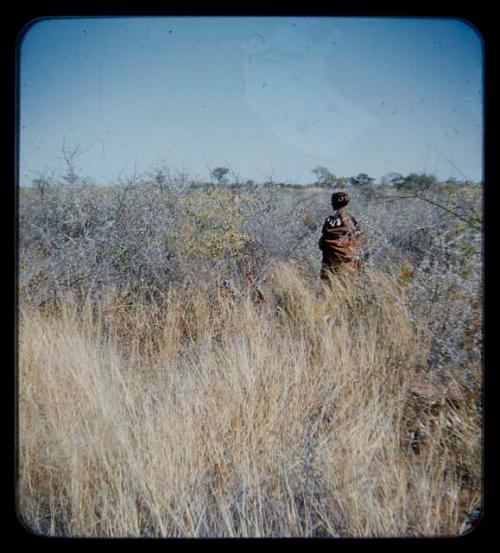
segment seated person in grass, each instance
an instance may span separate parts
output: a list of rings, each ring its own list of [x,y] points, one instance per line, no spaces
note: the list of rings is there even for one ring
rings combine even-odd
[[[347,192],[333,192],[331,202],[335,213],[327,217],[324,223],[321,237],[319,241],[319,247],[323,254],[321,274],[321,278],[327,280],[332,272],[334,274],[344,268],[350,272],[355,273],[359,271],[360,265],[359,260],[356,254],[357,238],[360,234],[359,225],[356,219],[343,208],[349,203],[350,198]]]

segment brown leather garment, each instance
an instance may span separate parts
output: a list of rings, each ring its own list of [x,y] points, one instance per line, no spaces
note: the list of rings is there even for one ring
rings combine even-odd
[[[322,278],[327,278],[328,272],[335,271],[341,267],[354,272],[359,270],[359,262],[356,256],[357,235],[357,221],[353,216],[348,214],[341,209],[339,214],[341,225],[331,228],[328,224],[328,218],[323,227],[322,235],[319,241],[319,246],[323,253],[323,265],[321,274]]]

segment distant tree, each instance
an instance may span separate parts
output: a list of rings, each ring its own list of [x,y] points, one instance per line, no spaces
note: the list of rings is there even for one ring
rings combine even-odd
[[[471,187],[480,185],[482,184],[481,182],[477,182],[471,179],[469,179],[465,181],[465,186]]]
[[[349,179],[352,186],[362,189],[367,189],[372,187],[374,183],[375,179],[371,177],[365,173],[361,173],[356,176]]]
[[[66,140],[63,138],[63,144],[61,149],[64,162],[65,162],[67,171],[63,178],[66,182],[68,184],[72,186],[77,184],[80,179],[77,173],[75,166],[75,161],[81,153],[79,144],[72,148],[66,144]]]
[[[350,179],[346,177],[337,177],[337,179],[335,185],[336,188],[344,188],[348,186],[350,182]]]
[[[316,184],[321,187],[334,187],[337,181],[337,177],[327,168],[322,166],[319,166],[312,170],[315,175],[317,179]]]
[[[46,192],[50,185],[49,179],[41,176],[34,179],[33,179],[32,183],[33,187],[37,189],[40,193],[40,197],[43,198]]]
[[[476,185],[475,181],[474,181],[470,179],[458,180],[454,178],[450,178],[452,179],[447,179],[448,183],[452,183],[457,187],[467,187],[474,186]]]
[[[167,187],[166,182],[167,180],[165,175],[163,171],[159,170],[156,173],[154,178],[155,182],[159,187],[161,191],[164,191]]]
[[[399,189],[408,190],[423,191],[428,190],[437,186],[438,182],[437,178],[434,175],[422,173],[420,174],[414,173],[410,173],[400,182],[395,186]]]
[[[227,180],[226,175],[230,172],[229,168],[221,166],[214,168],[211,172],[211,176],[216,180],[218,184],[223,184],[227,183]]]
[[[398,187],[398,186],[404,179],[403,175],[397,172],[389,172],[381,178],[381,183],[383,186],[387,186]]]

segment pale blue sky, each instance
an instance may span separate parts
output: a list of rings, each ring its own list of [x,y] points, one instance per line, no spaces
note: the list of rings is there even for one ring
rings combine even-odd
[[[482,43],[476,32],[464,22],[452,19],[299,17],[146,17],[142,18],[86,18],[41,20],[30,27],[21,44],[20,69],[20,183],[29,183],[38,171],[62,171],[61,148],[64,139],[70,147],[79,144],[82,152],[75,163],[81,174],[103,184],[165,162],[172,170],[183,169],[194,178],[208,178],[209,168],[229,164],[242,179],[288,181],[302,184],[315,180],[311,170],[322,164],[338,175],[349,176],[365,172],[377,178],[390,171],[435,173],[438,177],[482,179]]]

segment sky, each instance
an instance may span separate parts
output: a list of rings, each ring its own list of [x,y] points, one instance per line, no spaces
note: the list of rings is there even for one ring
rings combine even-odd
[[[441,178],[482,180],[483,100],[483,56],[481,36],[466,22],[455,19],[407,18],[273,17],[115,17],[40,19],[28,28],[19,45],[19,86],[19,173],[21,186],[29,184],[36,176],[64,173],[63,148],[79,148],[74,163],[79,174],[103,185],[163,167],[187,173],[191,178],[207,180],[213,167],[227,166],[242,180],[310,183],[316,179],[311,170],[323,165],[339,177],[366,173],[378,179],[389,172],[427,172]]]

